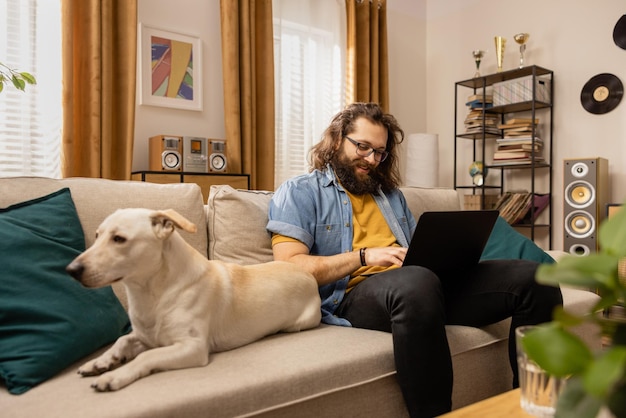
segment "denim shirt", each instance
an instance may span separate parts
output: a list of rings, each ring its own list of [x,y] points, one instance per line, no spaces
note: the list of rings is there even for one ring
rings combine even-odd
[[[350,199],[336,178],[333,170],[329,165],[325,171],[318,170],[291,179],[282,184],[274,194],[269,206],[269,221],[267,225],[268,231],[296,239],[306,245],[311,255],[328,256],[352,251],[353,238],[352,207]],[[400,190],[396,189],[386,194],[380,190],[378,195],[373,196],[398,243],[403,247],[407,247],[417,224],[408,207],[405,199]],[[322,304],[322,322],[330,324],[350,326],[350,322],[344,318],[339,318],[333,314],[343,299],[350,275],[332,283],[319,287]]]

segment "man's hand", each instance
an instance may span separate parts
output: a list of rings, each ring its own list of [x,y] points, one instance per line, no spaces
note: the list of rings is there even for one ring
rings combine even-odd
[[[372,248],[368,247],[365,252],[365,257],[366,265],[371,266],[382,266],[386,267],[395,265],[396,266],[402,266],[404,260],[406,256],[407,248],[399,247],[376,247]]]

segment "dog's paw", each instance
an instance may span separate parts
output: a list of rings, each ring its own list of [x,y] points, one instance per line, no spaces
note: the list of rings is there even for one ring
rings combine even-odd
[[[123,388],[133,382],[135,379],[125,375],[125,374],[118,371],[112,371],[104,374],[98,377],[91,385],[93,389],[99,392],[104,392],[115,391]]]
[[[77,373],[83,376],[93,376],[100,375],[118,366],[121,362],[113,358],[105,358],[99,357],[88,362],[79,367]]]

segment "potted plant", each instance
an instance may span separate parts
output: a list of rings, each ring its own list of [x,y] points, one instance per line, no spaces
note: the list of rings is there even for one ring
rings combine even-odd
[[[36,80],[34,76],[27,72],[21,72],[13,69],[0,61],[0,94],[4,89],[4,85],[10,81],[16,89],[23,91],[25,90],[26,84],[36,84]]]
[[[554,264],[540,265],[536,277],[538,282],[555,286],[563,284],[596,290],[600,297],[599,303],[584,316],[574,316],[560,308],[555,311],[553,321],[537,328],[522,339],[522,346],[532,360],[552,376],[568,378],[565,388],[558,398],[555,417],[594,418],[601,410],[608,411],[616,418],[626,417],[626,320],[622,318],[612,318],[603,314],[607,309],[626,302],[626,208],[622,209],[601,224],[598,233],[599,251],[586,256],[567,255]],[[606,343],[600,353],[594,353],[577,337],[567,329],[588,321],[598,324]]]

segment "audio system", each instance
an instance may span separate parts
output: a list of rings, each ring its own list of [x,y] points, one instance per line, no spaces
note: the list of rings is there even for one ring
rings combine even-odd
[[[225,172],[227,168],[226,147],[226,141],[200,137],[186,136],[179,136],[160,135],[149,138],[149,170],[154,171],[174,171],[194,173]]]
[[[182,137],[177,136],[158,135],[149,138],[149,169],[156,171],[182,171],[182,160],[183,148]]]
[[[585,255],[598,250],[597,232],[601,221],[605,218],[606,206],[609,201],[608,168],[608,161],[603,158],[585,158],[581,159],[564,159],[564,250],[575,255]]]
[[[208,138],[185,136],[183,138],[183,171],[188,172],[195,172],[204,173],[208,172]]]
[[[210,147],[211,149],[209,157],[209,167],[210,171],[219,172],[225,172],[227,167],[227,161],[225,151],[226,143],[222,140],[215,140],[211,139],[210,142]]]

